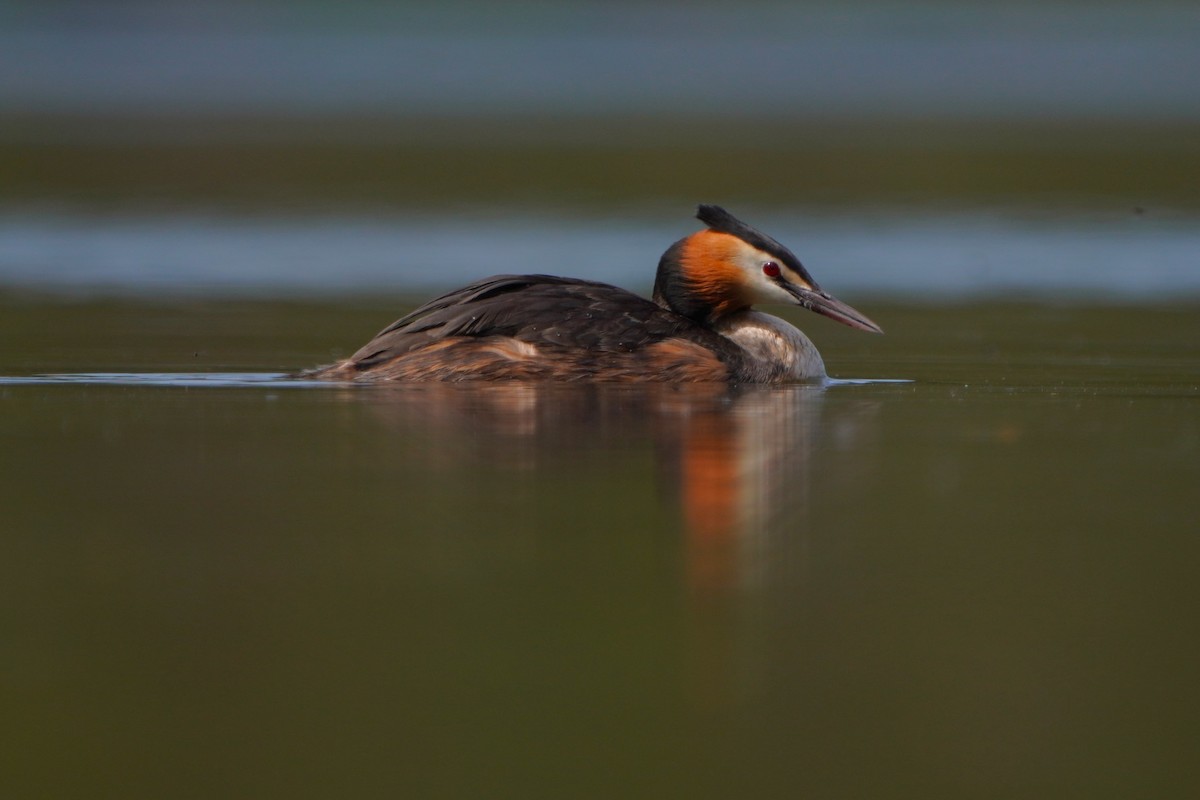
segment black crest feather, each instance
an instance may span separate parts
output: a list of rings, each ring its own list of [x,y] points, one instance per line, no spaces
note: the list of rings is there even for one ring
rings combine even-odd
[[[754,247],[775,256],[796,272],[814,288],[818,288],[815,282],[796,256],[787,248],[776,240],[740,220],[722,207],[714,204],[699,204],[696,217],[711,230],[736,236]]]

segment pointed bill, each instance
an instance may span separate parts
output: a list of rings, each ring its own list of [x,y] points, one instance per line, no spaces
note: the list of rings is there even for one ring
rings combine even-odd
[[[853,328],[874,333],[883,333],[882,328],[867,317],[850,306],[838,300],[826,292],[821,290],[816,291],[795,287],[793,291],[799,305]]]

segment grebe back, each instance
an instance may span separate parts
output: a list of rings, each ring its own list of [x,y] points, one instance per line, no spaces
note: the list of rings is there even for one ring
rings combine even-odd
[[[825,378],[825,368],[818,350],[802,332],[782,319],[752,310],[752,303],[782,303],[801,306],[863,331],[882,332],[877,324],[820,289],[796,257],[783,245],[739,220],[717,205],[699,205],[697,216],[708,227],[673,244],[660,259],[652,300],[608,284],[546,275],[504,275],[489,277],[433,299],[385,328],[349,359],[303,373],[303,377],[347,381],[397,381],[538,380],[583,381],[781,383]]]

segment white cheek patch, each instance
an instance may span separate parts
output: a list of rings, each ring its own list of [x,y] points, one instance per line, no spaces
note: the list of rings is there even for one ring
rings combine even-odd
[[[785,289],[774,281],[764,277],[765,282],[758,302],[795,304],[795,298]]]

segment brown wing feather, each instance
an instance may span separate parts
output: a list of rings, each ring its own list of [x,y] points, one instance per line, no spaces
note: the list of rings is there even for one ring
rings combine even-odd
[[[682,339],[708,351],[732,369],[740,358],[738,349],[723,337],[646,299],[618,287],[596,282],[542,275],[504,275],[487,278],[438,297],[386,327],[344,364],[360,372],[450,338],[507,337],[557,351],[585,351],[593,356],[635,352],[668,339]]]

